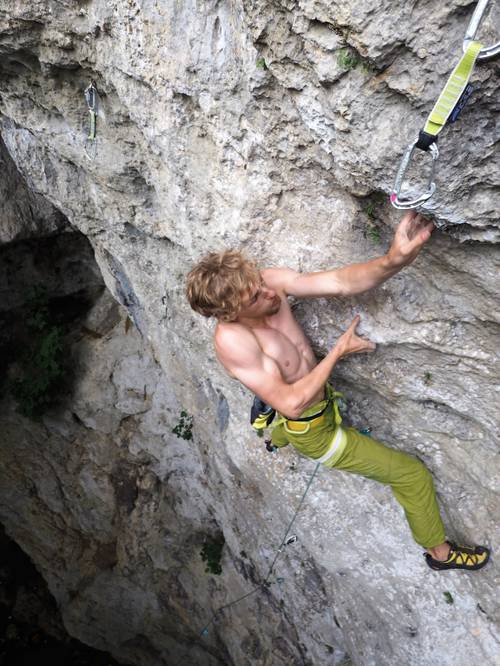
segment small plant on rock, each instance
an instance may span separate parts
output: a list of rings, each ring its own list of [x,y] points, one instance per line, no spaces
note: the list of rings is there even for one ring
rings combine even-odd
[[[378,217],[380,208],[384,203],[386,199],[386,196],[383,192],[375,191],[366,198],[366,202],[362,209],[365,214],[371,219],[375,219]]]
[[[365,207],[363,208],[363,212],[371,219],[375,219],[375,211],[376,205],[374,201],[369,201]]]
[[[221,562],[222,552],[225,541],[223,534],[221,533],[214,537],[207,537],[200,553],[202,559],[206,564],[205,572],[216,575],[220,575],[222,572]]]
[[[385,194],[382,192],[374,192],[366,198],[365,203],[362,209],[369,219],[365,233],[365,237],[369,238],[373,243],[380,243],[381,239],[381,233],[379,228],[376,223],[379,218],[380,212],[380,208],[383,204],[385,200]]]
[[[188,441],[193,439],[193,435],[192,431],[193,425],[193,417],[184,410],[182,410],[180,414],[180,418],[179,423],[171,430],[177,437]]]
[[[337,62],[339,66],[343,69],[348,70],[355,69],[361,62],[359,55],[346,48],[338,50],[337,57]]]
[[[367,226],[366,233],[366,237],[370,239],[373,243],[380,243],[381,239],[380,230],[375,224],[368,224]]]

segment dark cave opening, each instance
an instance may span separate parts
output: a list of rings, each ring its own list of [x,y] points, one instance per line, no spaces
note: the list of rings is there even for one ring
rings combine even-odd
[[[71,397],[72,386],[76,379],[69,348],[75,337],[81,336],[83,323],[86,315],[106,289],[89,240],[78,231],[68,230],[61,233],[13,241],[0,246],[0,397],[14,398],[17,411],[34,420],[40,420],[45,412]],[[0,523],[0,666],[37,666],[41,663],[49,663],[54,666],[120,666],[109,654],[92,648],[71,637],[66,631],[57,605],[45,581],[28,556],[6,533]],[[59,370],[45,386],[44,365],[59,364]],[[22,378],[25,388],[21,394],[15,392],[16,385]],[[57,353],[52,354],[50,348],[57,340]],[[41,393],[35,395],[33,386],[41,387]],[[35,401],[27,411],[26,401]]]
[[[12,242],[0,247],[0,292],[2,296],[0,306],[0,390],[3,395],[8,394],[16,400],[18,411],[31,418],[39,419],[47,409],[56,404],[59,397],[71,395],[73,376],[71,359],[67,353],[68,342],[81,321],[105,288],[90,245],[85,236],[76,231],[46,237]]]
[[[29,558],[18,545],[7,536],[0,523],[0,666],[38,666],[42,663],[49,663],[54,666],[119,666],[118,662],[107,653],[89,647],[69,636],[65,630],[55,601],[49,591],[46,583]]]

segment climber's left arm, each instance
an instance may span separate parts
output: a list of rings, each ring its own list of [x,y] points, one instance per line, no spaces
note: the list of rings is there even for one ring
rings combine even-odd
[[[363,263],[353,264],[340,268],[326,271],[307,273],[300,273],[291,269],[281,268],[263,270],[262,276],[266,284],[272,288],[282,290],[287,294],[299,297],[346,296],[364,292],[377,286],[409,264],[416,258],[423,246],[429,240],[434,224],[411,211],[404,216],[397,229],[389,251],[385,255]]]

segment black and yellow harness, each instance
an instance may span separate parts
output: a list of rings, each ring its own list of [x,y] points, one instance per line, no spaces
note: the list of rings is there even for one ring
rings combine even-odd
[[[342,421],[342,417],[340,411],[345,404],[343,394],[335,391],[328,383],[325,387],[326,395],[325,403],[321,409],[310,414],[305,413],[310,410],[305,410],[304,415],[296,419],[291,419],[278,413],[273,407],[265,403],[259,398],[256,395],[251,408],[250,422],[252,426],[257,432],[260,437],[262,437],[266,428],[274,429],[283,424],[285,431],[290,434],[300,435],[308,433],[311,429],[315,429],[323,424],[329,409],[333,409],[335,423],[338,427]],[[279,418],[275,421],[277,413]]]

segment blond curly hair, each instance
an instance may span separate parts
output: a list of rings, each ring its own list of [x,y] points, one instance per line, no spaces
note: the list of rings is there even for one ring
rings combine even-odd
[[[255,263],[238,250],[229,249],[218,253],[212,252],[201,259],[188,274],[187,281],[186,295],[191,306],[195,311],[206,317],[213,316],[222,321],[233,321],[237,316],[242,306],[243,299],[248,296],[249,292],[261,283],[260,273]]]

